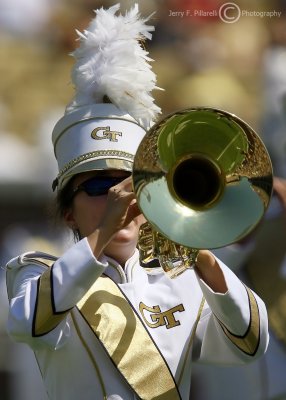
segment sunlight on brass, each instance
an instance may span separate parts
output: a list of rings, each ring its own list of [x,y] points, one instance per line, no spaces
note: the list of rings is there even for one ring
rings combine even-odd
[[[158,259],[160,265],[170,278],[175,278],[187,269],[192,267],[197,258],[198,250],[188,248],[175,243],[169,240],[158,232],[154,230],[148,222],[146,222],[141,226],[140,231],[138,245],[141,263],[148,267],[149,263],[155,259]]]
[[[148,222],[140,231],[139,248],[142,262],[146,264],[156,258],[171,277],[177,276],[186,268],[191,267],[199,249],[213,249],[226,246],[242,239],[250,233],[262,219],[269,204],[272,192],[272,184],[273,178],[271,161],[263,142],[250,126],[234,115],[222,110],[201,107],[188,109],[169,115],[150,129],[140,144],[134,159],[133,172],[133,187],[140,208]]]

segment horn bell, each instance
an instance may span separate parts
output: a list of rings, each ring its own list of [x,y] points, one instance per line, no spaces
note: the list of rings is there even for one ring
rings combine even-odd
[[[205,107],[196,107],[171,114],[153,126],[147,133],[140,144],[136,153],[133,166],[133,185],[139,207],[147,220],[154,229],[170,240],[183,246],[195,249],[213,249],[225,246],[240,240],[249,234],[257,225],[264,215],[271,198],[273,183],[273,176],[271,160],[261,139],[249,125],[231,113],[217,109]]]

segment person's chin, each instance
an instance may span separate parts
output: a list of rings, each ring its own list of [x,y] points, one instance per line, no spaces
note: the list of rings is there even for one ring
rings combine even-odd
[[[117,233],[112,239],[111,243],[126,244],[130,242],[130,241],[134,241],[134,237],[135,235],[134,230],[126,228],[127,229],[123,229],[118,232]]]

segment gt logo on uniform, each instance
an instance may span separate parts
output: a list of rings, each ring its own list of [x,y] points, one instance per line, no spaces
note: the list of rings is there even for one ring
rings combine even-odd
[[[142,302],[140,302],[139,307],[140,312],[146,324],[151,328],[156,328],[160,326],[164,326],[165,325],[167,329],[170,329],[179,325],[180,325],[180,321],[176,319],[174,314],[176,313],[185,311],[183,304],[180,304],[166,311],[162,312],[159,305],[154,306],[150,307],[146,305]],[[148,319],[146,318],[148,315]]]

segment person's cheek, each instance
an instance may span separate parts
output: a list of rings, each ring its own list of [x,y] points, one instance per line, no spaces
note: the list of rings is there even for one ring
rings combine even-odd
[[[146,222],[147,222],[147,221],[143,214],[140,214],[139,216],[135,218],[136,223],[139,227],[140,226]]]

